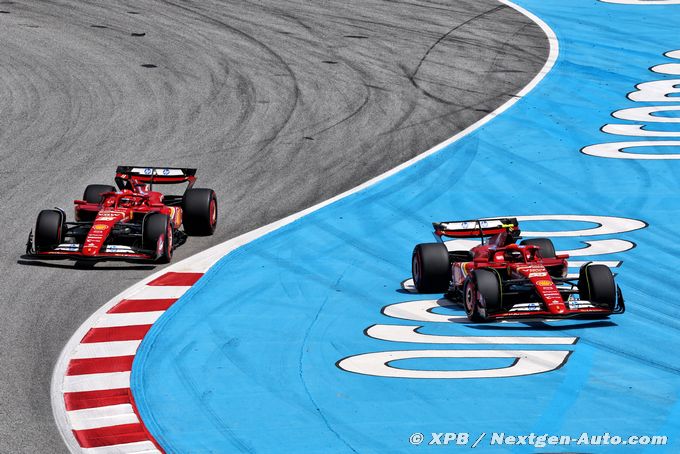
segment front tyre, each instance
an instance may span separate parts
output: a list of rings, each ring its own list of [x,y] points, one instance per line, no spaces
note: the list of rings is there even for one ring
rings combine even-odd
[[[600,264],[586,264],[581,267],[579,274],[578,288],[581,299],[590,301],[593,305],[609,309],[613,311],[616,307],[616,303],[617,293],[613,275],[610,269],[606,265]]]
[[[168,216],[160,213],[154,213],[149,215],[144,219],[142,228],[143,246],[144,249],[155,251],[156,258],[156,262],[161,263],[170,263],[173,251],[173,231],[172,224]]]
[[[58,210],[42,210],[39,214],[36,221],[35,232],[33,240],[34,247],[37,252],[49,250],[54,248],[63,242],[65,230],[65,218],[64,213]]]
[[[412,256],[412,275],[415,286],[419,293],[442,293],[448,291],[451,278],[451,268],[447,249],[445,245],[440,243],[426,243],[417,245],[414,249]]]
[[[487,321],[490,315],[501,310],[502,294],[501,281],[497,272],[489,269],[479,269],[473,271],[464,284],[463,293],[463,301],[466,313],[469,319],[474,322]]]
[[[184,231],[187,235],[194,236],[209,236],[214,233],[216,226],[218,213],[216,196],[214,191],[210,189],[200,188],[186,190],[182,198],[183,222]]]
[[[473,322],[482,322],[484,319],[479,312],[478,301],[478,295],[475,283],[470,277],[465,282],[463,288],[463,303],[466,314],[469,320]]]

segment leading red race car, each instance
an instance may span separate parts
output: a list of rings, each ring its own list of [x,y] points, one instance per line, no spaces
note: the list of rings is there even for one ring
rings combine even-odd
[[[503,319],[540,318],[598,318],[625,312],[623,296],[609,268],[601,264],[586,263],[581,268],[577,279],[568,277],[568,255],[558,255],[551,240],[547,238],[526,239],[517,244],[521,235],[516,218],[504,218],[433,223],[434,233],[439,242],[420,244],[415,247],[412,257],[412,274],[415,287],[420,293],[446,293],[448,298],[462,303],[470,321],[487,321]],[[480,239],[482,243],[469,250],[449,250],[441,237],[460,239]]]
[[[82,200],[75,200],[75,222],[67,222],[65,212],[59,209],[43,210],[39,213],[34,230],[28,235],[27,254],[36,258],[69,259],[98,259],[147,260],[166,263],[171,260],[174,249],[185,241],[187,236],[205,236],[213,234],[217,221],[217,202],[215,193],[212,189],[194,188],[196,169],[184,168],[163,168],[119,166],[116,171],[115,181],[119,189],[111,185],[93,184],[86,187]],[[153,189],[154,185],[180,184],[188,183],[183,195],[166,195]]]

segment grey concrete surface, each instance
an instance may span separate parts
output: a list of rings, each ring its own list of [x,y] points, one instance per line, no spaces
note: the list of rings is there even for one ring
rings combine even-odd
[[[21,260],[27,234],[39,209],[60,206],[72,213],[70,201],[81,196],[86,183],[110,183],[117,164],[185,166],[198,167],[199,186],[217,190],[222,214],[215,237],[191,239],[175,255],[176,260],[332,196],[386,170],[448,138],[507,100],[533,77],[547,57],[547,40],[540,29],[519,13],[493,0],[427,1],[330,0],[322,2],[274,0],[257,1],[16,1],[0,1],[0,208],[4,221],[0,249],[2,281],[0,296],[0,451],[4,453],[45,453],[65,450],[52,419],[49,395],[51,371],[62,346],[86,317],[107,300],[153,271],[152,267],[109,263],[88,267],[62,262],[34,266]]]

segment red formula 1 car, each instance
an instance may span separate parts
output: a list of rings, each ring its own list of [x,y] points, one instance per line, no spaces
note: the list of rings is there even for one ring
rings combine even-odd
[[[520,236],[518,221],[513,218],[433,223],[435,235],[439,242],[420,244],[415,247],[412,257],[412,274],[415,287],[421,293],[446,293],[448,298],[462,303],[470,321],[533,318],[566,318],[570,317],[597,318],[625,312],[625,308],[621,290],[615,283],[610,269],[606,265],[587,263],[582,266],[577,279],[568,278],[568,255],[557,255],[551,239],[545,238],[526,239],[517,244]],[[457,239],[479,239],[482,243],[469,250],[449,250],[441,237]]]
[[[217,220],[217,202],[215,193],[212,189],[194,188],[196,169],[182,168],[160,168],[119,166],[116,171],[115,181],[119,190],[110,185],[94,184],[87,186],[82,200],[75,200],[75,222],[67,222],[65,211],[58,209],[44,210],[39,213],[34,230],[30,232],[27,247],[27,254],[36,258],[69,259],[100,259],[147,260],[165,263],[170,261],[175,248],[186,240],[186,236],[205,236],[213,234]],[[153,190],[154,185],[182,184],[188,183],[183,195],[167,195]]]

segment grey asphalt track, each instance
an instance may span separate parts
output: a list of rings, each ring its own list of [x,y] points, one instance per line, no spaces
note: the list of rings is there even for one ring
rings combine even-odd
[[[151,266],[103,263],[93,267],[64,262],[35,265],[21,259],[27,235],[40,209],[59,206],[72,213],[70,204],[89,183],[111,183],[116,164],[185,166],[198,167],[199,187],[214,187],[222,209],[216,236],[191,239],[175,253],[176,260],[340,193],[396,165],[446,139],[503,103],[533,77],[547,59],[547,40],[541,30],[521,14],[493,0],[427,1],[332,0],[321,2],[293,1],[81,1],[0,2],[0,209],[4,219],[0,247],[2,285],[0,295],[0,453],[64,452],[65,448],[53,422],[49,396],[51,372],[61,348],[84,319],[110,298],[152,272]]]

